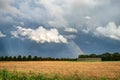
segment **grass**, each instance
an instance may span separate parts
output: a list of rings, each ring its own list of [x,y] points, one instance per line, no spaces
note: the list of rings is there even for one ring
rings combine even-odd
[[[51,77],[50,76],[46,76],[46,75],[41,73],[37,74],[31,73],[33,74],[29,73],[29,74],[24,73],[20,73],[16,71],[15,72],[11,72],[6,70],[1,70],[0,73],[0,80],[108,80],[108,78],[104,77],[98,78],[100,79],[97,78],[89,77],[81,75],[75,75],[77,74],[66,76],[61,76],[63,77],[59,76],[61,75],[55,74]]]
[[[0,80],[120,80],[120,62],[88,62],[79,62],[61,61],[31,61],[27,62],[0,62]],[[6,78],[8,79],[5,79]]]

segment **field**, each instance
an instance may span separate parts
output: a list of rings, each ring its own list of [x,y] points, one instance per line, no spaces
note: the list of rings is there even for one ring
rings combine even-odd
[[[17,71],[17,72],[29,74],[32,73],[39,74],[37,73],[41,74],[45,74],[46,76],[50,76],[59,75],[59,79],[61,77],[73,76],[74,77],[76,76],[80,78],[82,76],[95,79],[106,78],[113,80],[116,79],[116,80],[120,80],[120,62],[78,62],[70,61],[72,62],[68,61],[36,61],[20,62],[14,62],[10,61],[12,62],[0,62],[0,70],[7,70],[11,72]]]

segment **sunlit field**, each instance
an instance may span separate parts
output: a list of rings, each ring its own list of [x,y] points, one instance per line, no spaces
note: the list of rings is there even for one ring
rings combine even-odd
[[[105,77],[111,79],[115,79],[115,78],[119,79],[120,77],[120,62],[75,62],[59,61],[30,61],[26,62],[0,62],[0,69],[2,70],[4,69],[12,72],[16,71],[20,72],[24,73],[23,72],[27,74],[32,73],[38,74],[39,73],[45,74],[49,76],[54,76],[52,75],[56,74],[62,77],[63,76],[68,76],[72,75],[81,76],[81,75],[83,76],[97,78]]]

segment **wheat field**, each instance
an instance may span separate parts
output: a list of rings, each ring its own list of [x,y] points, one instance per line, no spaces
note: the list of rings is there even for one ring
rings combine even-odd
[[[45,73],[49,75],[56,74],[58,74],[62,76],[73,75],[78,74],[76,75],[81,75],[81,74],[86,76],[95,77],[99,77],[103,76],[107,77],[111,79],[118,78],[120,78],[120,62],[77,62],[61,61],[33,61],[16,62],[10,61],[12,62],[0,62],[0,70],[6,69],[10,71],[17,71],[22,72],[29,73],[30,71],[36,73]]]

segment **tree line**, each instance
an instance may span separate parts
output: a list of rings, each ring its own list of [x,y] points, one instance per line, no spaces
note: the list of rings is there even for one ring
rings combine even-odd
[[[107,53],[99,54],[94,54],[84,55],[80,55],[77,57],[82,58],[101,58],[102,61],[120,61],[120,53],[118,52],[113,53],[105,52]]]
[[[99,54],[87,54],[79,55],[78,58],[59,58],[45,57],[31,56],[32,55],[24,56],[19,55],[17,56],[2,56],[0,57],[0,61],[77,61],[79,57],[80,58],[101,58],[102,61],[120,61],[120,53],[118,52],[113,53],[105,52],[107,53]]]
[[[2,56],[0,57],[0,61],[76,61],[78,59],[76,58],[59,58],[45,57],[31,56],[32,55],[24,56],[19,55],[17,56]]]

